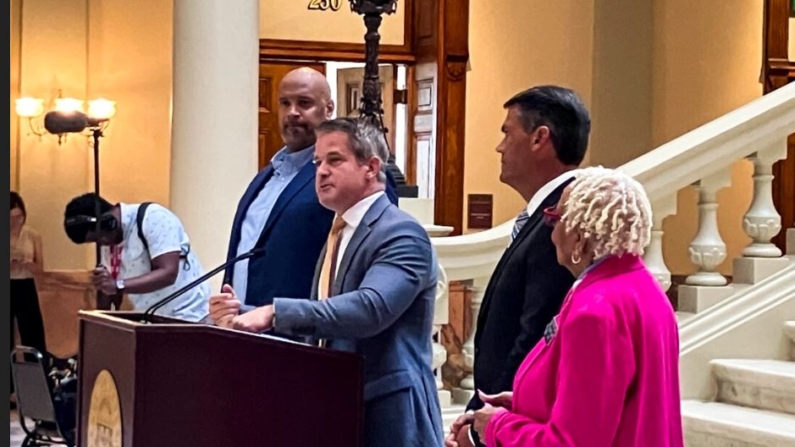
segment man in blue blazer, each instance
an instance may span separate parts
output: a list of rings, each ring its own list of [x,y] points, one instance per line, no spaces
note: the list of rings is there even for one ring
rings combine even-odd
[[[317,130],[318,136],[315,160],[317,167],[315,185],[321,205],[334,211],[335,217],[325,249],[319,259],[314,277],[311,299],[303,300],[276,298],[273,303],[233,317],[232,327],[244,331],[261,332],[274,328],[277,332],[302,337],[308,342],[334,349],[358,353],[364,357],[364,389],[365,411],[364,438],[366,446],[401,446],[433,447],[442,445],[441,413],[431,365],[431,335],[438,270],[435,253],[427,233],[417,221],[392,204],[385,195],[385,176],[383,165],[387,155],[386,145],[377,128],[344,118],[322,123]],[[221,293],[211,299],[217,309],[233,309],[240,304],[232,293]]]
[[[226,270],[223,282],[233,288],[243,303],[242,310],[271,303],[274,296],[295,298],[308,296],[316,260],[324,244],[333,219],[333,213],[319,204],[312,181],[315,176],[315,165],[311,162],[314,154],[315,128],[333,115],[334,105],[328,83],[323,74],[304,66],[285,75],[279,86],[279,107],[280,133],[286,146],[273,157],[270,164],[254,178],[239,203],[233,223],[227,257],[231,259],[254,248],[264,248],[264,255],[239,262]],[[393,203],[398,203],[394,185],[387,190]]]

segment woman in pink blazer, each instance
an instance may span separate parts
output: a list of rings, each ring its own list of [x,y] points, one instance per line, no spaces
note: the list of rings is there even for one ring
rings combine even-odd
[[[490,404],[474,414],[474,426],[487,446],[513,447],[556,446],[579,447],[683,447],[680,407],[678,326],[670,302],[640,257],[649,242],[652,222],[650,202],[640,184],[623,173],[599,167],[579,170],[576,179],[564,192],[558,205],[545,211],[547,223],[554,226],[552,238],[557,248],[558,261],[578,278],[564,302],[560,312],[548,326],[544,337],[528,355],[515,376],[513,393],[485,397]]]

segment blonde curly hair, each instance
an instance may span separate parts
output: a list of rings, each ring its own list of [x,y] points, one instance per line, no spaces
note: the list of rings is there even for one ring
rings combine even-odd
[[[575,174],[575,179],[571,184],[571,192],[564,206],[562,218],[567,233],[576,228],[586,239],[590,239],[593,245],[594,259],[609,255],[620,255],[627,254],[642,255],[650,240],[652,224],[652,209],[645,191],[641,184],[623,172],[598,166],[579,169]]]

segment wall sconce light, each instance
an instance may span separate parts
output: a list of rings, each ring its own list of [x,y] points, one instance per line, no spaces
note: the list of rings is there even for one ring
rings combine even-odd
[[[82,133],[86,129],[90,132],[84,135],[93,137],[95,129],[99,129],[100,133],[107,128],[110,119],[116,114],[116,102],[102,98],[88,101],[88,113],[84,112],[84,101],[73,98],[63,98],[60,91],[58,97],[54,99],[54,108],[45,114],[44,99],[29,97],[23,97],[16,100],[16,112],[19,117],[27,119],[31,133],[40,138],[47,133],[57,135],[59,145],[68,133]],[[84,123],[81,129],[79,123]]]

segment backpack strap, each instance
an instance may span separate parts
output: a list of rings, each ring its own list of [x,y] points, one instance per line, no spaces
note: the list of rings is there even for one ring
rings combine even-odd
[[[148,207],[152,202],[145,202],[141,203],[137,211],[136,221],[137,225],[137,231],[139,237],[143,243],[145,250],[149,251],[148,243],[144,235],[143,228],[143,224],[145,216],[146,211]]]
[[[138,235],[148,253],[149,253],[149,248],[148,243],[144,235],[143,228],[143,224],[146,212],[148,206],[154,202],[145,202],[140,204],[138,209],[136,218],[137,228]],[[188,253],[180,253],[180,258],[186,261],[184,267],[185,271],[190,269],[190,264],[188,260],[188,254],[190,251],[190,247],[188,247]]]

